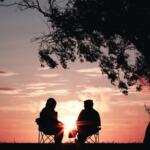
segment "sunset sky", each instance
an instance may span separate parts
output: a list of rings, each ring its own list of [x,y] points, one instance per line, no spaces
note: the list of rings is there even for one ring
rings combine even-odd
[[[143,141],[145,129],[149,120],[148,115],[144,109],[144,103],[150,104],[150,90],[146,86],[143,91],[139,93],[131,88],[128,96],[123,95],[117,87],[112,86],[106,76],[102,74],[96,63],[91,64],[89,63],[80,64],[80,63],[69,64],[70,69],[64,70],[60,66],[54,70],[47,68],[41,68],[38,56],[38,43],[30,41],[39,34],[47,30],[42,16],[34,11],[27,11],[21,12],[13,8],[0,8],[0,142],[37,142],[38,130],[35,120],[39,115],[39,113],[44,106],[48,98],[51,97],[55,98],[57,102],[56,110],[58,111],[58,116],[60,121],[64,122],[68,120],[75,122],[81,109],[83,109],[83,101],[90,97],[94,102],[94,108],[100,113],[102,125],[102,129],[100,132],[100,142],[141,142]],[[63,142],[68,142],[67,134],[67,130],[66,128]]]

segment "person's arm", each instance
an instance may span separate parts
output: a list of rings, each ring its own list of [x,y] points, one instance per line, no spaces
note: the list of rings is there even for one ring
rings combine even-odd
[[[83,120],[82,119],[83,113],[83,109],[79,114],[78,119],[77,117],[77,121]]]
[[[40,113],[40,118],[41,118],[45,117],[45,108],[43,108]]]
[[[58,113],[56,112],[54,112],[54,114],[53,118],[55,121],[55,122],[59,123],[58,117]]]
[[[83,122],[84,110],[82,110],[79,114],[79,115],[77,119],[76,124],[77,128],[80,128],[78,127],[83,126]]]
[[[58,113],[56,111],[55,116],[55,118],[57,123],[59,126],[63,126],[64,124],[60,121],[58,119]]]

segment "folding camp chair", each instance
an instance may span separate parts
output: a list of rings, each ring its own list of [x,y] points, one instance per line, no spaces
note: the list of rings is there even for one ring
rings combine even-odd
[[[55,143],[54,139],[54,135],[48,135],[44,133],[41,131],[39,131],[38,138],[38,143]]]

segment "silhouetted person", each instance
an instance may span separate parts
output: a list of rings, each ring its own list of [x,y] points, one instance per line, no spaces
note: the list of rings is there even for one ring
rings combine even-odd
[[[144,144],[150,144],[150,121],[146,129],[145,134],[144,140]]]
[[[51,98],[50,97],[47,101],[46,105],[42,110],[40,113],[40,116],[37,120],[36,118],[36,121],[39,126],[39,130],[43,132],[48,135],[54,135],[55,144],[56,143],[61,143],[63,137],[64,131],[63,123],[58,120],[58,113],[54,110],[56,105],[56,103],[55,99]]]
[[[83,143],[85,142],[87,137],[98,132],[99,129],[100,131],[101,122],[99,113],[94,109],[93,108],[93,101],[91,100],[87,100],[85,101],[84,102],[84,108],[80,113],[77,120],[77,128],[78,132],[77,139],[77,143]]]

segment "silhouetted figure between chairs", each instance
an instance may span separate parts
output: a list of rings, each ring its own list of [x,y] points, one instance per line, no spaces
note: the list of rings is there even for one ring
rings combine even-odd
[[[88,136],[95,134],[101,129],[101,121],[99,113],[94,109],[93,108],[93,101],[91,100],[87,100],[85,101],[84,102],[84,109],[81,111],[79,115],[76,123],[77,127],[78,135],[77,133],[77,138],[76,142],[79,143],[84,143],[86,140]]]
[[[55,99],[51,98],[50,97],[47,101],[46,105],[42,110],[40,113],[40,117],[36,119],[36,121],[39,127],[39,131],[41,131],[46,135],[54,135],[55,144],[56,143],[61,143],[63,138],[64,131],[64,127],[63,123],[58,120],[58,113],[54,110],[56,105],[56,103]]]
[[[146,129],[144,139],[144,144],[150,144],[150,121]]]

